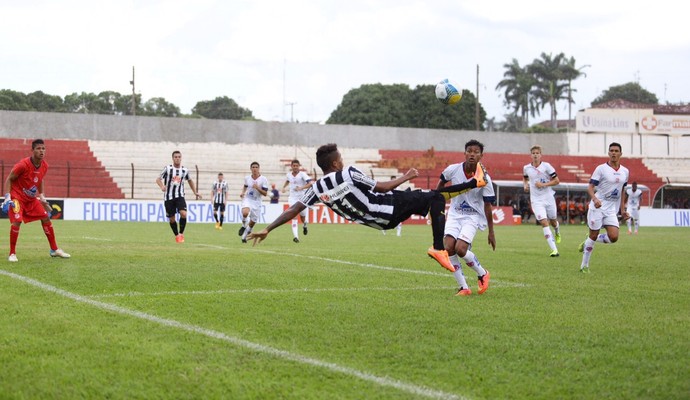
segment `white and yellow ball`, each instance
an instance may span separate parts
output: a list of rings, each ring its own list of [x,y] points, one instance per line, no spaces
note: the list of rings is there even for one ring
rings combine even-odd
[[[452,105],[457,103],[461,100],[462,94],[459,86],[454,83],[449,81],[448,79],[444,79],[437,84],[435,88],[435,94],[437,99],[442,103]]]

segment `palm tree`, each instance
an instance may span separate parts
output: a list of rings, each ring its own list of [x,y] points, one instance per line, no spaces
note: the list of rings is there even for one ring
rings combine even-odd
[[[550,54],[542,53],[540,58],[536,59],[527,68],[537,81],[535,90],[531,94],[536,97],[540,107],[542,109],[548,104],[551,110],[550,116],[552,129],[557,130],[557,113],[556,102],[559,100],[568,99],[566,79],[563,68],[565,55],[560,53],[554,57]]]
[[[504,104],[509,107],[513,107],[515,116],[520,115],[520,119],[517,128],[520,130],[529,126],[529,114],[535,115],[536,104],[535,98],[530,95],[533,87],[536,82],[534,78],[528,71],[526,67],[522,67],[516,59],[513,59],[511,64],[504,64],[505,71],[504,78],[497,85],[495,90],[504,89]]]
[[[582,70],[587,67],[591,67],[591,65],[585,65],[578,67],[575,66],[576,62],[574,57],[571,56],[569,59],[565,60],[563,67],[564,76],[568,81],[568,125],[569,131],[571,127],[570,124],[572,119],[571,112],[571,106],[574,102],[572,96],[572,92],[577,90],[572,88],[572,81],[582,76],[586,77],[586,74]]]

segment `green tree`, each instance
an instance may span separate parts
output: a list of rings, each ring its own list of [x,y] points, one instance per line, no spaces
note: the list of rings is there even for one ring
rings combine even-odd
[[[439,129],[475,129],[475,96],[467,90],[462,91],[463,96],[458,104],[452,105],[444,105],[437,100],[434,93],[434,85],[419,85],[412,90],[407,84],[385,85],[379,83],[363,85],[348,92],[326,122],[328,124],[343,124],[375,126],[409,127]],[[487,113],[480,106],[480,123],[484,121]]]
[[[559,53],[554,57],[550,54],[542,53],[540,57],[536,59],[528,67],[528,71],[533,75],[536,80],[535,88],[532,93],[536,98],[540,108],[542,109],[548,104],[550,108],[550,117],[552,129],[556,130],[557,126],[557,109],[556,104],[558,100],[568,99],[568,87],[564,71],[565,54]]]
[[[63,100],[60,96],[52,95],[48,95],[41,91],[38,91],[27,94],[27,100],[31,107],[32,111],[49,112],[62,112],[66,111],[65,106]]]
[[[572,96],[572,93],[578,91],[572,88],[572,81],[577,79],[583,76],[586,77],[586,74],[582,70],[590,65],[586,65],[578,67],[576,65],[576,61],[574,57],[570,57],[569,59],[564,60],[563,69],[564,78],[567,79],[568,85],[567,84],[568,102],[568,123],[570,129],[570,122],[572,118],[571,107],[575,103]]]
[[[32,109],[31,105],[27,97],[24,93],[7,89],[2,89],[4,90],[0,90],[0,109],[4,110],[13,111],[31,111]]]
[[[143,106],[143,115],[153,116],[172,117],[176,117],[180,115],[180,109],[175,105],[166,101],[165,98],[159,97],[154,97],[145,102]]]
[[[95,104],[99,102],[97,95],[93,93],[87,93],[85,92],[77,93],[76,92],[65,96],[64,101],[66,108],[68,112],[79,113],[90,113],[92,109],[96,109],[99,107]]]
[[[518,122],[515,127],[518,132],[529,126],[529,115],[535,116],[537,105],[536,99],[532,94],[533,87],[536,85],[536,79],[528,70],[526,66],[520,66],[517,60],[513,59],[511,64],[504,64],[504,79],[497,84],[496,90],[504,89],[504,104],[508,107],[512,107],[514,111],[513,115],[517,117],[513,122]]]
[[[195,106],[192,110],[192,113],[209,119],[247,120],[254,120],[251,110],[239,106],[233,99],[224,96],[222,97],[216,97],[214,100],[197,102]]]
[[[658,99],[656,95],[641,87],[639,83],[634,82],[630,82],[622,85],[613,86],[606,90],[599,96],[592,101],[591,105],[593,106],[613,100],[620,99],[635,103],[652,104],[658,104]]]
[[[452,105],[447,105],[438,101],[435,96],[435,85],[418,85],[413,91],[412,100],[412,107],[410,110],[410,123],[408,127],[424,128],[431,129],[440,129],[475,130],[475,116],[476,98],[474,94],[466,89],[462,90],[462,96],[459,103]],[[483,123],[486,118],[486,112],[480,104],[480,129],[483,129]]]
[[[410,126],[410,113],[411,91],[408,85],[403,84],[385,85],[378,83],[376,84],[365,84],[346,93],[338,106],[331,114],[326,123],[331,124],[344,124],[374,126]]]

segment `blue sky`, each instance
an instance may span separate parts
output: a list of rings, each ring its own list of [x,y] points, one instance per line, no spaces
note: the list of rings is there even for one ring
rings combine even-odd
[[[479,64],[479,97],[489,116],[501,121],[507,112],[496,86],[504,73],[503,65],[517,59],[521,65],[530,63],[543,52],[575,57],[587,76],[575,82],[575,109],[583,108],[610,86],[636,81],[664,102],[690,102],[690,28],[681,2],[661,0],[655,2],[582,0],[578,2],[528,1],[377,1],[245,0],[99,1],[65,0],[59,2],[30,0],[21,2],[1,0],[0,9],[0,61],[1,88],[27,93],[38,90],[64,97],[69,93],[111,90],[131,94],[132,65],[136,67],[136,90],[143,98],[162,97],[189,113],[196,102],[226,95],[254,112],[255,117],[270,121],[289,121],[291,116],[298,121],[324,122],[349,90],[370,83],[433,84],[446,77],[475,92],[476,70]],[[559,105],[559,118],[568,118],[567,104]],[[548,119],[549,109],[545,109],[537,119]]]

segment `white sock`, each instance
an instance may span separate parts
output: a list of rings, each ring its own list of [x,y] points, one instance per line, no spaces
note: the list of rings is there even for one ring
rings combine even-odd
[[[398,224],[398,226],[396,228],[397,232],[397,236],[401,236],[402,224]]]
[[[631,232],[632,224],[632,220],[630,217],[627,221],[628,232]]]
[[[469,288],[463,273],[461,264],[458,255],[455,254],[449,257],[451,264],[455,267],[455,271],[453,274],[458,284],[460,289],[464,289]]]
[[[292,225],[291,225],[293,236],[294,238],[298,238],[298,221],[295,217],[295,219],[292,219]]]
[[[605,244],[611,243],[611,241],[607,234],[603,233],[605,234],[599,234],[596,241],[598,242],[607,243]]]
[[[557,249],[552,233],[551,235],[551,230],[549,226],[545,226],[547,227],[543,227],[544,238],[546,239],[547,243],[551,249],[553,251],[557,251]]]
[[[639,219],[635,219],[634,222],[634,228],[635,232],[638,232],[639,226]]]
[[[246,240],[248,234],[252,232],[252,227],[248,226],[247,227],[245,231],[242,236],[242,240]]]
[[[584,246],[583,253],[583,257],[581,267],[588,266],[590,259],[592,253],[594,248],[595,242],[588,237],[585,241]]]
[[[556,225],[554,228],[554,232],[557,234],[561,233],[560,232],[560,225],[558,221],[557,220]]]
[[[466,254],[462,259],[466,262],[467,266],[473,269],[477,274],[477,276],[482,276],[486,274],[486,271],[481,265],[475,254],[472,251],[468,250]]]

